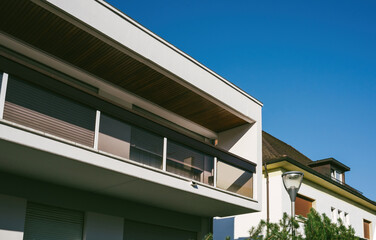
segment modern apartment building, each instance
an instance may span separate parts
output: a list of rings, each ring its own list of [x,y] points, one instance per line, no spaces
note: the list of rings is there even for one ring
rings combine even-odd
[[[290,214],[291,210],[291,202],[288,194],[283,185],[281,174],[287,171],[300,171],[304,173],[304,178],[296,200],[296,215],[301,215],[306,217],[312,207],[320,213],[325,213],[334,222],[338,222],[340,218],[346,226],[351,226],[354,228],[356,235],[362,239],[376,239],[376,202],[369,199],[357,190],[346,184],[345,174],[351,169],[334,158],[313,161],[289,145],[267,133],[263,131],[263,154],[264,166],[263,171],[264,175],[262,184],[263,190],[262,211],[257,213],[245,214],[233,217],[217,218],[214,221],[214,235],[215,239],[224,239],[226,235],[237,240],[246,239],[249,234],[250,227],[257,225],[261,219],[265,220],[269,219],[270,222],[278,222],[282,217],[284,212]]]
[[[262,147],[261,103],[257,100],[114,8],[102,0],[37,0],[29,1],[0,1],[0,223],[0,239],[20,240],[25,239],[133,239],[200,239],[211,230],[212,218],[261,211]]]

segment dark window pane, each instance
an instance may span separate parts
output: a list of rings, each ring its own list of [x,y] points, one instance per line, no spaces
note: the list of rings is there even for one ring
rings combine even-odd
[[[106,152],[132,160],[150,166],[162,169],[163,139],[162,137],[133,126],[103,114],[101,114],[100,126],[98,142],[98,149]]]
[[[99,131],[98,142],[98,149],[115,155],[129,159],[130,140],[131,132],[131,126],[123,122],[110,117],[104,114],[101,114]]]
[[[167,171],[198,181],[208,184],[213,185],[213,175],[214,157],[204,154],[200,152],[171,141],[169,141],[167,145]]]
[[[130,159],[146,165],[152,166],[158,168],[162,169],[163,151],[163,138],[160,136],[151,133],[136,127],[132,127],[130,155]]]
[[[244,196],[252,198],[253,196],[253,173],[233,166],[218,160],[217,167],[217,187],[222,189],[236,193]]]

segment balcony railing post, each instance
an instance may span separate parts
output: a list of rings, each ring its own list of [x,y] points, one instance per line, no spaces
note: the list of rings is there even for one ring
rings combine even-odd
[[[94,144],[93,148],[97,150],[98,150],[98,144],[99,132],[100,120],[100,116],[101,112],[98,110],[97,109],[96,114],[95,126],[94,139]]]
[[[164,137],[163,142],[163,154],[162,169],[164,171],[166,171],[167,157],[167,139],[168,138]]]
[[[5,103],[6,90],[8,81],[8,75],[7,73],[3,73],[1,86],[0,97],[0,119],[3,119],[3,115]]]
[[[214,157],[214,161],[213,174],[213,186],[216,187],[217,183],[217,157]]]

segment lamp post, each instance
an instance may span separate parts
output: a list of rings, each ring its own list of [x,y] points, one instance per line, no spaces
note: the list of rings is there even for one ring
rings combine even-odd
[[[294,219],[295,217],[295,203],[296,197],[301,185],[303,178],[304,174],[302,172],[296,171],[289,171],[291,172],[286,172],[282,174],[282,178],[284,186],[290,197],[291,203],[291,218]],[[295,237],[295,231],[293,225],[292,226],[292,232],[293,240]]]

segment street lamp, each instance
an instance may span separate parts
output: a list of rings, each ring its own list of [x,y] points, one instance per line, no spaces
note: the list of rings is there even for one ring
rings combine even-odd
[[[282,178],[284,186],[290,197],[291,201],[291,219],[295,218],[295,200],[300,187],[303,179],[304,174],[302,172],[296,171],[289,171],[291,172],[286,172],[282,174]],[[292,234],[294,238],[295,234],[295,233],[293,225],[292,227]]]

